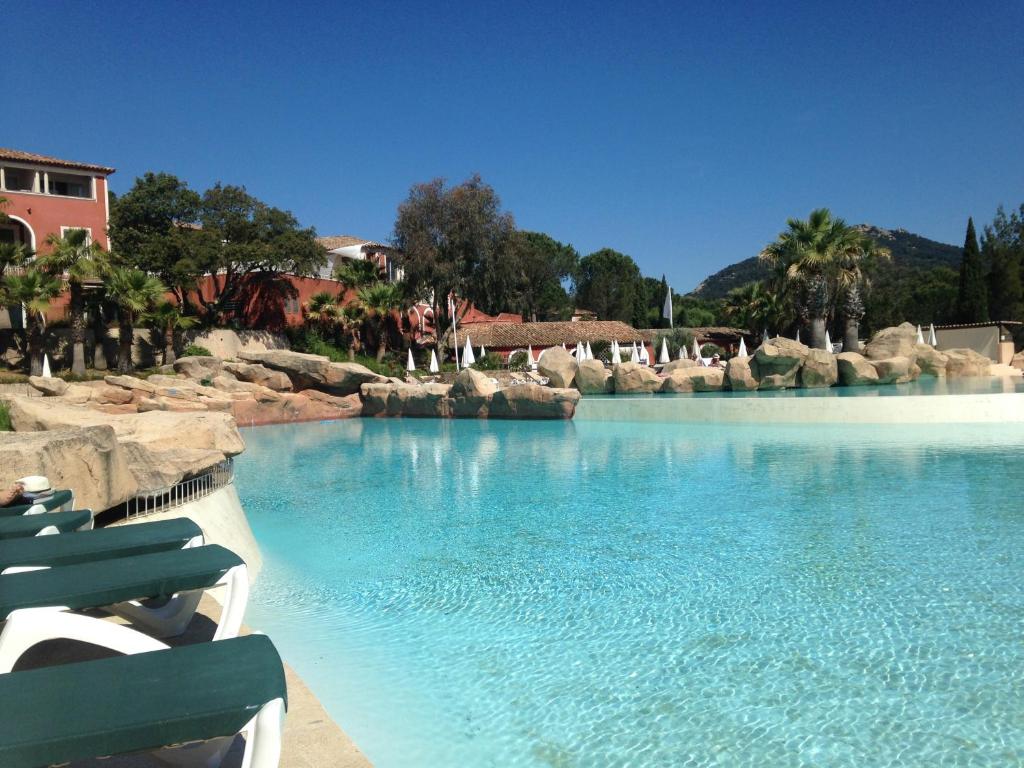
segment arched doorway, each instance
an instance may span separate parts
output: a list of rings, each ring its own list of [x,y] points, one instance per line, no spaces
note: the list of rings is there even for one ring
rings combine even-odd
[[[24,245],[35,251],[37,246],[35,233],[27,222],[15,215],[7,215],[5,220],[0,223],[0,243],[7,243],[19,245]]]

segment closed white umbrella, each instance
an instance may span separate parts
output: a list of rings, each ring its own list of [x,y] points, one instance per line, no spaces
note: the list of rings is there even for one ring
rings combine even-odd
[[[429,366],[429,371],[432,373],[439,373],[439,367],[437,358],[436,351],[432,349],[431,352],[431,356]]]
[[[462,362],[462,367],[468,367],[476,362],[469,336],[467,335],[465,346],[463,353]]]
[[[636,363],[641,363],[641,358],[638,351],[637,346],[635,342],[633,342],[630,361]]]
[[[762,343],[766,342],[769,338],[769,333],[767,328],[765,328],[763,332]]]
[[[567,351],[567,349],[565,344],[564,341],[561,345],[562,349]]]
[[[669,362],[670,358],[667,343],[667,339],[664,337],[662,337],[662,343],[660,352],[659,357],[659,363],[664,364]]]
[[[594,358],[590,344],[588,340],[585,347],[585,360],[593,360]]]
[[[692,355],[693,359],[698,360],[702,360],[701,355],[700,348],[695,337],[692,344]]]
[[[43,363],[42,368],[42,378],[52,378],[48,355],[44,353]]]
[[[411,347],[408,351],[407,362],[407,371],[412,372],[416,370],[416,368]]]
[[[937,340],[934,326],[933,322],[930,326],[929,339],[928,343],[934,347],[937,345]]]
[[[825,337],[825,348],[828,352],[832,353],[832,344],[829,332],[826,328]]]
[[[795,335],[795,341],[800,344],[800,333],[798,328]]]
[[[527,361],[528,365],[531,370],[535,370],[537,366],[532,350],[532,346],[528,345],[527,353],[528,357]]]
[[[613,342],[612,345],[611,363],[614,365],[621,364],[621,355],[619,346],[617,342]]]
[[[486,356],[486,351],[484,345],[481,345],[480,350],[480,357],[482,358]]]
[[[739,357],[749,357],[745,343],[745,340],[741,337],[739,348],[737,355]]]
[[[917,329],[916,344],[925,344],[922,329],[918,324]]]

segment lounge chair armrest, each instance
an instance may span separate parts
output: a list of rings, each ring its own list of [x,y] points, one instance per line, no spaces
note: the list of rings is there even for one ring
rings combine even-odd
[[[61,607],[19,609],[12,612],[8,617],[0,636],[0,674],[11,672],[19,659],[26,651],[39,643],[54,639],[69,639],[90,643],[126,654],[165,649],[169,646],[123,625],[91,617],[74,614]]]

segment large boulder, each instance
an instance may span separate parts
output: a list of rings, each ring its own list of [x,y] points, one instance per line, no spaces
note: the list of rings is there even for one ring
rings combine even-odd
[[[45,396],[60,396],[64,395],[68,388],[68,383],[61,379],[52,377],[30,376],[28,381],[31,387],[42,393]]]
[[[215,378],[223,369],[223,361],[219,358],[211,356],[184,356],[176,359],[173,364],[174,371],[196,381]]]
[[[838,370],[836,358],[831,352],[823,349],[810,349],[800,369],[798,377],[798,385],[803,388],[825,388],[833,386],[838,380]]]
[[[436,383],[427,383],[420,385],[393,385],[387,401],[387,414],[393,416],[447,418],[453,415],[452,401],[450,397],[451,385]]]
[[[140,395],[152,395],[155,391],[156,386],[145,380],[135,377],[127,375],[108,375],[104,377],[105,384],[115,387],[119,387],[130,390]]]
[[[914,347],[915,352],[916,364],[920,367],[922,375],[935,376],[933,377],[945,376],[948,363],[948,356],[927,344],[915,344]]]
[[[599,360],[585,360],[580,362],[575,375],[575,385],[582,394],[606,394],[613,391],[613,381],[611,371]]]
[[[725,370],[721,368],[702,367],[680,368],[673,371],[663,380],[660,391],[666,393],[677,393],[715,391],[722,389],[725,378]]]
[[[452,411],[456,417],[486,417],[489,403],[492,396],[497,390],[497,385],[485,373],[469,368],[458,372],[450,391]]]
[[[879,384],[904,383],[914,380],[919,372],[911,358],[900,356],[884,359],[873,359],[869,361],[876,371]]]
[[[613,366],[612,373],[616,394],[630,394],[651,393],[659,391],[663,381],[652,369],[638,363],[626,362]]]
[[[112,427],[140,487],[146,491],[173,484],[210,468],[227,457],[236,455],[244,449],[244,444],[231,414],[207,411],[186,413],[172,410],[177,402],[191,405],[189,401],[151,396],[143,399],[157,403],[150,412],[122,414],[106,413],[86,407],[63,403],[59,399],[5,396],[12,424],[16,432],[30,432],[107,425]]]
[[[877,332],[865,346],[863,354],[870,360],[879,360],[898,357],[905,357],[913,361],[916,356],[916,349],[917,331],[915,326],[906,322],[898,326],[885,328]]]
[[[991,372],[991,359],[971,349],[963,348],[945,350],[947,358],[946,373],[949,378],[973,377],[978,376],[989,376]]]
[[[291,380],[283,371],[274,370],[259,364],[230,361],[224,363],[223,369],[241,381],[255,384],[278,391],[290,391],[292,387]]]
[[[751,369],[759,384],[759,389],[766,390],[790,388],[796,387],[798,371],[810,351],[808,347],[796,341],[782,337],[777,337],[765,341],[755,352]]]
[[[700,365],[697,361],[691,359],[686,358],[682,359],[671,360],[662,367],[661,373],[666,376],[672,373],[673,371],[681,369],[694,368]]]
[[[493,395],[487,415],[491,418],[550,419],[571,419],[581,395],[577,390],[566,388],[553,388],[530,383],[510,387],[500,390]]]
[[[734,357],[726,362],[725,375],[725,387],[733,391],[750,391],[758,389],[759,383],[752,369],[752,357]]]
[[[1013,367],[1019,369],[1024,370],[1024,350],[1016,353],[1012,358],[1010,364]]]
[[[456,377],[450,391],[451,397],[489,397],[497,391],[497,385],[484,373],[471,368],[466,368],[459,372]]]
[[[386,383],[388,379],[357,363],[332,363],[327,357],[294,352],[286,350],[270,350],[261,352],[242,352],[238,355],[243,361],[261,364],[271,369],[283,372],[288,376],[295,390],[315,389],[343,396],[359,392],[363,383]]]
[[[0,464],[4,472],[3,483],[28,475],[45,475],[57,489],[71,488],[75,493],[76,506],[100,512],[135,497],[139,491],[139,485],[118,442],[113,428],[107,425],[92,426],[35,432],[6,433],[0,444]]]
[[[243,425],[254,425],[274,423],[284,423],[349,418],[361,415],[362,407],[359,395],[337,396],[315,390],[307,390],[297,393],[278,393],[261,386],[264,391],[273,393],[274,400],[250,398],[230,401],[229,409],[237,422]]]
[[[861,354],[854,352],[843,352],[835,356],[838,370],[838,383],[844,386],[860,386],[878,383],[878,375],[873,365]]]
[[[550,347],[542,352],[538,361],[538,372],[549,379],[550,387],[561,388],[571,387],[578,370],[578,365],[576,359],[561,347]]]

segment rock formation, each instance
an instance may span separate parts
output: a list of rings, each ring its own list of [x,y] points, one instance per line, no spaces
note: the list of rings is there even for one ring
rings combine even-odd
[[[548,378],[550,386],[557,388],[567,388],[572,386],[578,369],[577,360],[565,350],[560,347],[552,347],[545,350],[541,355],[537,365],[538,373]]]

